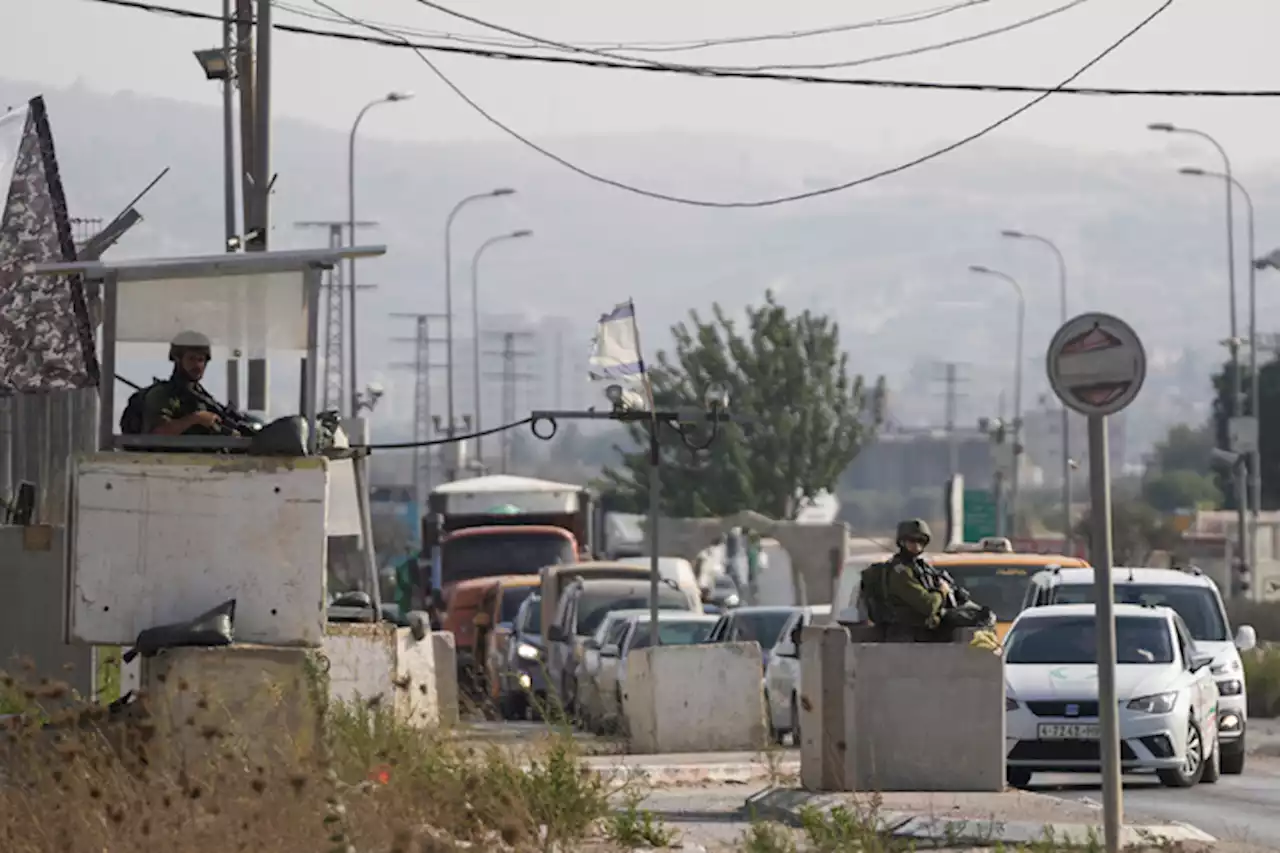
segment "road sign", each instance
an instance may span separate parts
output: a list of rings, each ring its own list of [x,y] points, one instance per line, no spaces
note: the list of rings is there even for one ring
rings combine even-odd
[[[1086,416],[1104,416],[1114,414],[1129,405],[1137,395],[1145,378],[1146,368],[1145,351],[1136,333],[1127,323],[1111,315],[1091,312],[1075,317],[1060,328],[1049,345],[1047,359],[1048,377],[1052,388],[1065,405]]]
[[[1229,439],[1229,446],[1232,451],[1242,454],[1251,454],[1259,449],[1259,441],[1258,418],[1250,416],[1238,416],[1230,418],[1228,423]]]
[[[983,489],[965,489],[963,495],[963,541],[971,543],[978,542],[983,538],[997,536],[997,511],[993,497],[990,491]]]

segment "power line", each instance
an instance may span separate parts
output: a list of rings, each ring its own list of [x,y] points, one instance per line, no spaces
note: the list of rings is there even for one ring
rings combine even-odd
[[[627,56],[609,51],[557,41],[513,29],[451,9],[433,0],[415,0],[421,5],[466,22],[522,39],[534,46],[548,47],[571,53],[579,53],[611,59],[638,62],[644,65],[664,69],[732,71],[826,70],[860,66],[876,62],[913,56],[960,45],[1007,33],[1044,20],[1083,4],[1086,0],[1069,0],[1065,4],[1003,26],[972,34],[918,47],[851,60],[821,63],[713,66],[695,66],[679,63],[668,63]]]
[[[443,83],[482,117],[514,139],[567,169],[591,180],[640,196],[689,206],[723,209],[764,208],[823,196],[843,191],[902,172],[945,155],[985,136],[1041,103],[1060,88],[1072,82],[1133,37],[1172,5],[1175,0],[1163,0],[1159,6],[1105,49],[1074,72],[1053,89],[1038,95],[1018,108],[975,132],[954,142],[908,161],[856,179],[814,190],[766,199],[728,202],[690,198],[644,189],[589,171],[539,145],[490,114],[459,87],[417,48],[414,52]],[[316,3],[338,14],[343,14],[320,0]]]
[[[634,42],[611,41],[579,42],[579,46],[610,50],[643,53],[664,53],[685,52],[724,46],[794,40],[838,34],[855,31],[904,25],[930,20],[991,2],[991,0],[964,0],[952,4],[903,14],[844,24],[830,25],[825,27],[742,36],[666,41]],[[493,46],[523,48],[537,47],[536,41],[528,39],[516,40],[474,35],[462,35],[382,22],[372,22],[398,34],[442,39],[464,43]],[[275,2],[273,6],[300,16],[332,23],[343,22],[343,17],[327,16],[289,3]]]
[[[1280,89],[1154,88],[1055,86],[973,82],[951,82],[874,78],[852,78],[748,71],[692,65],[652,66],[637,63],[641,60],[611,61],[569,56],[530,54],[507,50],[470,48],[451,45],[411,42],[399,36],[378,37],[360,33],[331,31],[273,22],[273,29],[292,34],[367,44],[381,47],[435,52],[489,60],[506,60],[610,70],[673,74],[703,79],[756,80],[768,82],[847,86],[869,88],[977,93],[1048,94],[1080,96],[1195,98],[1280,98]],[[86,0],[94,3],[195,20],[222,21],[219,15],[131,0]],[[338,12],[339,19],[356,26],[383,32],[382,28]],[[233,16],[232,23],[241,21]]]

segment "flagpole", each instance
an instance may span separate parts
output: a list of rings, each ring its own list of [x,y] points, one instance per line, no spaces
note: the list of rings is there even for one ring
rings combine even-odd
[[[661,452],[656,408],[651,381],[644,360],[634,300],[629,298],[628,305],[630,309],[638,362],[651,416],[649,428],[649,501],[648,524],[650,559],[650,647],[657,648],[659,644],[659,610],[660,560],[658,532],[661,494],[660,475]]]

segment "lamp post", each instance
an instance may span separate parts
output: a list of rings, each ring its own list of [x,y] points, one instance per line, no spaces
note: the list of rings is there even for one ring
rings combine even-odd
[[[1063,500],[1064,553],[1071,554],[1073,525],[1072,508],[1073,498],[1071,472],[1069,421],[1069,410],[1064,404],[1061,411]],[[1064,258],[1060,250],[1052,240],[1038,235],[1011,229],[1002,231],[1002,237],[1032,241],[1048,247],[1056,258],[1059,276],[1060,318],[1064,325],[1067,321],[1067,270]]]
[[[1233,183],[1230,159],[1222,145],[1211,134],[1195,129],[1182,127],[1169,123],[1155,123],[1147,125],[1149,130],[1170,133],[1180,133],[1198,137],[1210,143],[1218,152],[1225,166],[1222,176],[1226,197],[1227,253],[1230,319],[1228,344],[1232,366],[1232,384],[1227,418],[1240,416],[1242,407],[1242,381],[1240,373],[1239,340],[1237,321],[1234,246]],[[1241,505],[1239,509],[1240,542],[1242,547],[1244,538],[1246,491],[1245,483],[1237,476],[1237,502]],[[1240,557],[1243,557],[1243,546]]]
[[[505,234],[495,236],[482,243],[473,255],[471,270],[473,343],[473,356],[474,428],[477,433],[483,432],[482,415],[482,381],[480,339],[481,335],[480,323],[478,279],[478,269],[480,260],[487,249],[500,242],[533,236],[533,231],[526,229],[522,229]],[[476,460],[483,463],[482,436],[476,436]]]
[[[1258,350],[1256,319],[1256,263],[1250,262],[1248,277],[1249,299],[1249,360],[1251,376],[1250,395],[1252,400],[1249,411],[1255,426],[1251,437],[1252,447],[1248,448],[1249,486],[1250,495],[1247,503],[1252,504],[1252,528],[1245,540],[1245,507],[1243,481],[1237,484],[1239,510],[1240,546],[1242,556],[1247,543],[1250,571],[1256,572],[1258,563],[1257,542],[1261,502],[1259,437],[1260,433],[1260,385],[1257,360]],[[1248,243],[1247,247],[1248,257],[1252,260],[1255,254],[1255,226],[1254,205],[1250,194],[1244,186],[1229,173],[1212,171],[1194,167],[1186,167],[1179,170],[1182,175],[1214,178],[1226,181],[1229,193],[1232,188],[1239,191],[1246,203]],[[1237,388],[1240,384],[1238,364],[1235,371]],[[1238,413],[1243,414],[1243,406],[1237,403]]]
[[[194,51],[207,79],[222,81],[224,184],[224,251],[230,253],[235,252],[239,246],[236,210],[236,183],[234,121],[233,101],[235,76],[232,66],[232,18],[230,0],[223,0],[223,48]]]
[[[1013,465],[1010,506],[1010,515],[1012,519],[1011,532],[1017,536],[1017,509],[1019,493],[1019,457],[1022,449],[1020,441],[1022,424],[1022,411],[1021,406],[1023,362],[1023,349],[1025,314],[1025,299],[1022,287],[1014,278],[1007,274],[981,265],[971,265],[969,269],[972,273],[996,277],[1006,282],[1014,289],[1017,299],[1016,354],[1015,352],[1013,443],[1012,451]]]
[[[455,370],[453,326],[452,291],[451,231],[454,220],[463,208],[474,201],[512,195],[516,190],[509,188],[498,188],[487,192],[468,196],[459,201],[451,210],[446,220],[444,237],[446,341],[448,360],[446,368],[446,386],[448,428],[447,435],[451,437],[454,431],[455,417],[454,400],[454,382]]]
[[[411,99],[414,93],[410,91],[393,91],[368,103],[357,114],[350,130],[348,159],[348,247],[356,246],[355,177],[355,147],[357,132],[363,119],[370,109],[382,104],[399,102]],[[346,284],[349,296],[350,380],[351,396],[349,405],[351,417],[358,417],[360,410],[360,396],[358,390],[357,328],[355,258],[348,260],[348,280]]]

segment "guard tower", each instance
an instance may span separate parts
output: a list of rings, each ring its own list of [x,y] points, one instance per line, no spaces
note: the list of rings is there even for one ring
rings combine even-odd
[[[319,647],[325,638],[329,537],[358,536],[376,621],[380,605],[368,506],[367,450],[338,439],[332,448],[318,449],[316,393],[321,277],[345,259],[382,256],[386,247],[372,246],[111,262],[95,261],[34,265],[30,274],[82,276],[103,286],[99,452],[80,456],[70,464],[65,631],[67,642],[112,646],[131,645],[142,629],[189,620],[227,600],[236,599],[236,642],[289,647]],[[238,349],[255,357],[297,358],[301,368],[300,414],[305,423],[305,452],[298,456],[258,455],[252,438],[210,436],[120,436],[115,429],[117,347],[121,344],[164,344],[184,328],[202,330],[218,349]]]

